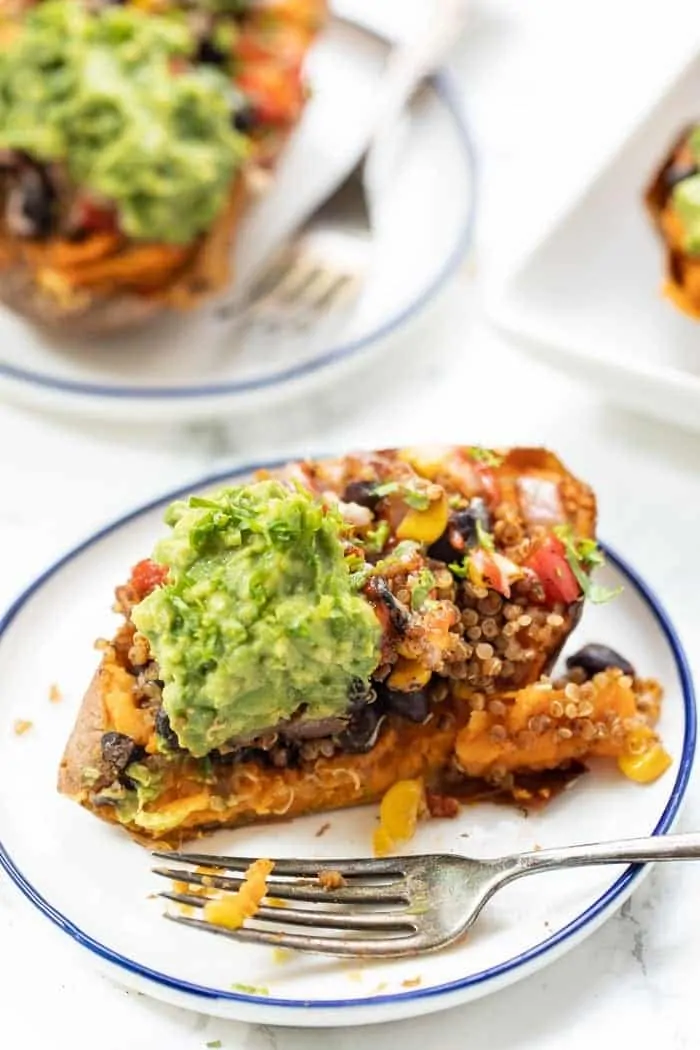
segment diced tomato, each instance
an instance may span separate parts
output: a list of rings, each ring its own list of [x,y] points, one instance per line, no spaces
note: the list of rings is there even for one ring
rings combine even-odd
[[[567,604],[578,599],[581,593],[580,586],[567,560],[564,545],[557,537],[550,535],[529,557],[526,564],[537,576],[542,586],[546,602],[550,604],[561,602]]]
[[[109,205],[96,203],[86,196],[81,198],[76,202],[74,223],[78,229],[87,232],[111,232],[117,230],[117,214],[115,208]]]
[[[133,566],[130,582],[131,586],[136,592],[140,599],[144,598],[164,582],[168,574],[168,570],[166,566],[159,565],[150,559],[144,559]]]
[[[262,63],[245,67],[237,77],[237,83],[242,92],[246,95],[260,120],[265,123],[276,124],[293,123],[300,116],[304,101],[304,90],[299,70],[295,67],[281,67],[272,63]]]

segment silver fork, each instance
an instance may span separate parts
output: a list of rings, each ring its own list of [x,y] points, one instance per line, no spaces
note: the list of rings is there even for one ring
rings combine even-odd
[[[276,860],[268,884],[268,899],[246,926],[233,930],[182,914],[166,912],[165,917],[182,925],[242,941],[339,956],[402,957],[439,949],[459,939],[472,925],[488,900],[502,887],[522,876],[580,866],[700,859],[700,833],[691,833],[570,846],[481,860],[451,854],[373,859]],[[234,891],[242,885],[244,872],[254,859],[158,851],[153,856],[173,862],[238,873],[230,876],[204,874],[191,870],[155,867],[154,874],[192,886]],[[166,891],[159,896],[178,904],[201,909],[207,900],[198,894]],[[345,884],[333,889],[323,889],[318,873],[338,872]],[[315,932],[307,934],[287,931],[286,926],[311,928]],[[271,905],[270,898],[277,899],[284,907]]]
[[[440,65],[462,30],[467,0],[433,0],[434,9],[427,31],[419,40],[396,45],[391,52],[383,75],[366,147],[350,172],[328,194],[249,283],[249,287],[218,308],[216,313],[220,319],[233,321],[238,330],[257,324],[277,333],[282,329],[300,332],[336,315],[344,315],[358,298],[367,277],[372,254],[372,228],[369,192],[370,172],[378,170],[377,157],[385,136],[423,80]]]

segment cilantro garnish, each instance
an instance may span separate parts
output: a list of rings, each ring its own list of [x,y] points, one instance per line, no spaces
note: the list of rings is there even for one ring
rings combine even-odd
[[[380,498],[394,494],[400,494],[406,503],[412,508],[420,511],[428,509],[431,501],[429,497],[426,493],[407,484],[403,484],[397,481],[390,481],[374,487],[373,494]]]
[[[377,485],[373,488],[373,495],[381,498],[398,492],[400,488],[398,481],[390,481],[385,483]]]
[[[431,501],[427,493],[412,489],[406,489],[403,493],[403,499],[409,506],[418,511],[423,511],[429,508]]]
[[[553,531],[564,545],[566,559],[586,599],[593,604],[603,604],[618,596],[623,591],[622,586],[612,589],[593,583],[590,578],[589,572],[605,565],[605,558],[595,540],[587,538],[578,538],[574,536],[573,530],[570,524],[555,526]]]
[[[464,579],[468,577],[468,556],[465,556],[462,563],[450,563],[448,567],[451,573],[456,577]]]
[[[504,457],[500,455],[491,449],[474,446],[468,449],[470,455],[472,459],[489,467],[495,468],[500,466],[504,461]]]
[[[365,550],[372,553],[379,553],[383,550],[390,535],[390,527],[387,521],[383,520],[378,523],[376,528],[367,531],[364,543]]]
[[[495,548],[495,545],[493,537],[482,525],[481,521],[477,517],[475,524],[475,528],[478,546],[490,552],[494,552]]]
[[[417,580],[411,591],[411,608],[415,611],[421,608],[428,597],[436,582],[434,574],[429,570],[423,567],[417,575]]]

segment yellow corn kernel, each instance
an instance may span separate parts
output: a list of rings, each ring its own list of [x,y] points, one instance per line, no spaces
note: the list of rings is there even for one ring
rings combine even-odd
[[[394,843],[390,838],[384,828],[380,826],[376,828],[373,834],[373,851],[375,856],[380,857],[389,855],[394,847]]]
[[[397,662],[388,679],[388,684],[390,688],[403,692],[411,692],[422,688],[431,679],[432,671],[417,660],[412,660],[401,658]]]
[[[376,855],[381,856],[388,854],[399,844],[410,840],[415,833],[418,818],[425,812],[425,794],[422,779],[398,781],[386,792],[380,804],[380,824],[373,835],[373,847]]]
[[[409,464],[418,474],[431,480],[436,477],[444,465],[447,450],[445,446],[422,446],[405,448],[399,451],[398,458]]]
[[[618,767],[625,776],[638,783],[650,783],[658,779],[669,767],[672,763],[672,758],[659,743],[640,754],[623,754],[618,759]]]
[[[447,526],[449,508],[446,495],[443,493],[438,499],[432,502],[426,510],[420,510],[410,509],[399,525],[396,531],[397,538],[401,540],[414,540],[420,543],[430,544],[437,540],[442,534]]]

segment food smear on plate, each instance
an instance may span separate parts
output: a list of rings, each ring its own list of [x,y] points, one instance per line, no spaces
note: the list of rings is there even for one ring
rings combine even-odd
[[[666,251],[666,274],[664,288],[666,296],[683,312],[696,319],[700,318],[700,125],[693,125],[682,132],[646,191],[645,200],[652,219],[664,242]]]
[[[440,816],[453,816],[460,803],[489,797],[519,806],[542,805],[585,772],[588,758],[606,758],[633,780],[651,782],[669,761],[656,734],[662,687],[638,674],[627,659],[600,643],[587,645],[572,659],[564,677],[550,677],[559,654],[580,619],[584,603],[615,599],[593,577],[603,559],[595,541],[596,504],[592,489],[569,473],[553,454],[541,449],[482,450],[467,446],[396,449],[290,463],[241,482],[175,502],[165,513],[166,533],[115,594],[123,622],[103,652],[61,763],[58,789],[104,819],[142,839],[176,844],[212,829],[384,800],[379,849],[389,851],[407,839],[425,801]]]
[[[13,730],[14,734],[18,736],[22,736],[29,732],[33,727],[33,722],[25,719],[18,719],[14,721]]]
[[[116,5],[105,0],[31,0],[0,19],[0,189],[3,195],[0,228],[0,299],[32,320],[57,327],[99,331],[145,320],[163,308],[191,308],[228,283],[230,244],[257,171],[271,167],[302,112],[307,93],[302,71],[305,55],[325,17],[325,0],[287,0],[270,3],[207,4],[170,0],[152,4],[131,0]]]

